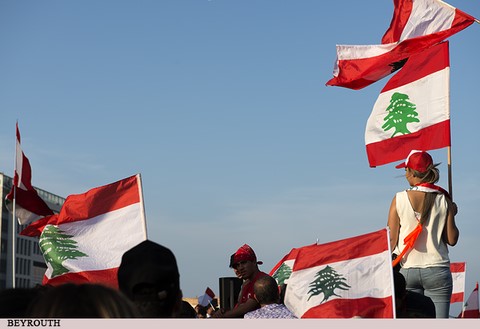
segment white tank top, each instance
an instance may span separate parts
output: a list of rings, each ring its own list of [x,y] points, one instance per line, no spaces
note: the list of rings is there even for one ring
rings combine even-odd
[[[448,205],[444,194],[438,193],[432,208],[429,219],[423,225],[422,230],[415,243],[412,249],[405,254],[401,262],[401,266],[405,268],[414,268],[412,267],[423,268],[437,266],[449,267],[450,263],[448,253],[448,248],[442,237],[446,222]],[[399,252],[403,251],[405,237],[414,230],[418,223],[414,210],[412,207],[406,191],[396,193],[396,207],[398,215],[400,219],[400,229],[398,242],[396,247]]]

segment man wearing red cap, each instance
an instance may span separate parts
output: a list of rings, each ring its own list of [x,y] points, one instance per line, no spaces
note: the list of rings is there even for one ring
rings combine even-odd
[[[221,309],[214,314],[213,317],[220,318],[242,318],[246,313],[260,308],[260,305],[254,297],[254,289],[253,291],[254,284],[258,279],[269,274],[259,271],[258,265],[264,264],[262,263],[264,262],[258,261],[254,251],[249,245],[245,244],[237,250],[231,257],[230,266],[234,269],[236,276],[243,280],[243,282],[237,303],[233,309],[225,311],[226,310]]]

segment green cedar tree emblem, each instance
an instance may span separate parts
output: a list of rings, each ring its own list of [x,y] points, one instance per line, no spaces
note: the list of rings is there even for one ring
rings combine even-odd
[[[316,273],[316,279],[308,285],[311,289],[308,291],[309,297],[307,301],[312,297],[323,293],[323,299],[320,304],[329,299],[330,297],[334,296],[341,297],[335,293],[335,289],[349,290],[350,286],[345,283],[346,279],[340,276],[331,266],[328,265],[324,268]]]
[[[409,96],[401,93],[395,92],[392,96],[390,100],[390,104],[386,110],[388,113],[384,120],[385,122],[382,128],[385,131],[392,129],[396,129],[395,130],[391,137],[393,138],[396,134],[403,134],[403,135],[411,133],[407,128],[407,124],[414,122],[419,122],[418,116],[418,112],[416,110],[416,105],[409,101]]]
[[[272,277],[277,281],[278,285],[280,285],[284,284],[285,280],[286,280],[291,276],[292,270],[287,264],[283,263],[277,270],[273,275]]]
[[[54,225],[46,225],[39,239],[39,245],[45,260],[53,269],[52,276],[53,277],[69,272],[69,270],[62,265],[65,260],[70,259],[76,259],[79,257],[88,257],[88,255],[82,252],[77,249],[77,242],[71,238],[74,236],[67,234]]]

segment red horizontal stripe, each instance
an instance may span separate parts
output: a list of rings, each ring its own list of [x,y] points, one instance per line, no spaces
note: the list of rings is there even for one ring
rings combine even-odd
[[[446,147],[451,145],[450,132],[450,119],[442,122],[432,125],[413,133],[396,137],[373,143],[367,144],[366,147],[367,154],[370,167],[374,167],[405,159],[406,159],[411,150],[415,149],[422,150],[432,150]]]
[[[378,298],[367,297],[358,299],[335,299],[312,308],[303,314],[301,318],[351,318],[356,316],[364,318],[393,318],[393,306],[392,297]]]
[[[450,268],[452,273],[457,272],[465,272],[465,267],[466,263],[464,262],[459,262],[455,263],[452,263],[450,264]]]
[[[92,189],[85,193],[81,194],[68,196],[59,214],[59,219],[60,223],[78,221],[92,218],[140,202],[139,188],[137,182],[137,175],[110,184]]]
[[[464,297],[464,293],[462,292],[458,292],[460,293],[452,293],[451,298],[451,299],[450,303],[463,302]]]
[[[138,181],[137,182],[138,175],[134,175],[111,184],[92,189],[83,194],[73,195],[68,196],[59,214],[57,214],[39,219],[31,224],[20,233],[21,235],[32,236],[39,236],[46,225],[57,225],[89,219],[140,202],[140,195]]]
[[[476,310],[465,310],[463,314],[463,318],[480,318],[480,314],[478,309]]]
[[[292,248],[289,254],[285,255],[271,270],[269,273],[270,276],[274,275],[278,268],[280,268],[283,263],[288,260],[295,260],[297,256],[300,249],[307,248],[314,246],[316,246],[316,244],[312,244],[314,245],[311,245],[299,248]]]
[[[296,271],[325,264],[374,255],[388,250],[387,232],[386,228],[382,230],[367,234],[319,245],[311,246],[305,248],[301,248],[298,253],[294,266],[293,271]]]
[[[55,277],[49,280],[48,277],[44,276],[42,284],[47,285],[56,286],[67,283],[72,283],[76,284],[89,283],[100,284],[108,286],[113,288],[118,289],[118,283],[117,276],[118,268],[114,268],[110,269],[80,272],[76,273],[69,273]]]
[[[411,14],[413,6],[413,1],[394,0],[394,12],[392,20],[388,29],[382,38],[382,43],[385,44],[396,42],[398,42]]]

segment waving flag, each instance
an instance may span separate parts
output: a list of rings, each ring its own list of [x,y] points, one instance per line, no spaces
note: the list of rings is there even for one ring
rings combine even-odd
[[[462,312],[460,313],[458,317],[461,318],[480,318],[479,297],[478,291],[479,287],[477,282],[475,287],[464,306]]]
[[[409,57],[426,49],[444,40],[474,23],[475,18],[439,0],[394,0],[394,14],[389,28],[383,36],[381,45],[337,45],[337,58],[333,73],[334,77],[325,84],[342,87],[353,89],[361,89],[385,77],[401,68]]]
[[[118,288],[117,274],[123,253],[139,243],[147,239],[140,174],[110,184],[92,189],[83,194],[71,195],[67,197],[59,213],[39,220],[28,226],[21,234],[31,236],[40,236],[39,244],[46,263],[48,267],[43,280],[43,284],[57,285],[68,282],[80,283],[85,282],[99,283]]]
[[[391,255],[388,244],[389,239],[387,228],[379,231],[355,237],[307,248],[302,248],[298,251],[291,276],[288,280],[285,298],[285,305],[299,318],[350,318],[354,317],[371,318],[394,318],[394,300],[393,272],[391,266]]]
[[[208,286],[204,294],[198,298],[198,303],[203,306],[205,307],[211,303],[211,301],[215,298],[215,294]]]
[[[367,155],[371,167],[386,164],[406,158],[412,149],[429,150],[450,146],[449,75],[449,61],[448,42],[443,42],[417,55],[410,57],[404,68],[390,79],[382,90],[375,104],[366,126],[365,139]]]
[[[7,209],[12,213],[15,204],[15,215],[18,219],[20,225],[28,224],[36,220],[45,216],[53,215],[53,212],[41,198],[31,184],[31,167],[28,159],[23,152],[21,146],[21,141],[18,123],[16,125],[16,153],[14,175],[13,183],[11,191],[7,195],[5,200]]]
[[[452,294],[450,303],[463,302],[464,300],[465,283],[466,263],[464,262],[457,262],[452,264],[451,262],[450,267],[452,275],[453,285]]]

